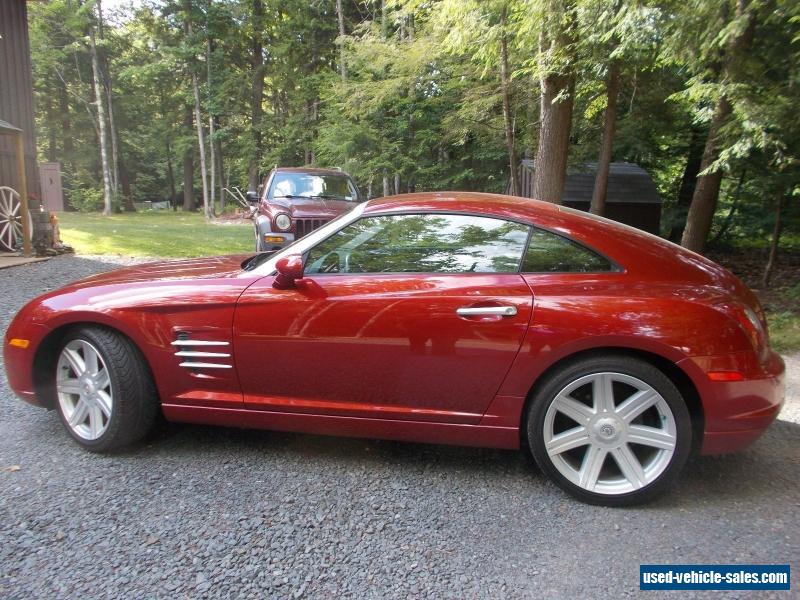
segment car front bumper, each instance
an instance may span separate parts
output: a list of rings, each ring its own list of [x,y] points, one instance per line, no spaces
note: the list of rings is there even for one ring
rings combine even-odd
[[[49,331],[43,326],[30,323],[21,323],[15,319],[4,336],[3,361],[9,386],[19,398],[35,406],[45,406],[36,393],[36,387],[33,379],[35,352]],[[11,339],[23,339],[28,341],[28,347],[22,348],[11,344]]]

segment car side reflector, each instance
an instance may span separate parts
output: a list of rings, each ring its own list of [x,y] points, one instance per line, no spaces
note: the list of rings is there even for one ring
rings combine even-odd
[[[13,338],[9,340],[9,345],[20,348],[25,349],[29,347],[30,341],[26,339]]]
[[[736,371],[713,371],[707,373],[709,379],[713,381],[722,382],[727,382],[744,381],[744,376],[740,372]]]

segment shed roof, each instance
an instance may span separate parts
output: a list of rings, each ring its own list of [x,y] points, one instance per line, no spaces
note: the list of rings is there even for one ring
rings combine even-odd
[[[662,204],[662,200],[652,178],[649,173],[635,163],[623,162],[611,162],[610,167],[606,203],[652,204]],[[566,177],[563,198],[563,203],[580,202],[590,203],[592,196],[597,168],[597,163],[588,163],[569,170]],[[527,159],[522,161],[523,169],[533,169],[533,160]]]
[[[22,130],[3,120],[0,120],[0,133],[18,133],[22,131]]]

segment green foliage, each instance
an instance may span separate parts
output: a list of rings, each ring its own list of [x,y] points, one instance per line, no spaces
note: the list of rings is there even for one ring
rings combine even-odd
[[[770,335],[770,341],[771,345],[776,351],[783,352],[794,352],[800,350],[800,315],[796,312],[785,311],[777,313],[769,313],[767,316]]]
[[[83,188],[73,188],[70,200],[73,207],[81,212],[94,212],[102,209],[103,205],[103,190],[99,187],[87,187]]]
[[[198,146],[193,115],[192,73],[199,79],[203,127],[213,117],[225,185],[245,187],[253,162],[265,173],[275,164],[337,166],[352,172],[364,192],[382,195],[385,181],[392,193],[397,179],[400,192],[451,189],[504,192],[509,175],[500,76],[500,39],[507,39],[510,76],[510,113],[517,156],[532,158],[539,138],[539,76],[569,71],[575,73],[574,108],[569,154],[572,168],[597,160],[606,105],[605,78],[612,63],[621,68],[613,160],[637,162],[651,173],[664,200],[664,231],[684,220],[688,207],[677,202],[694,132],[704,139],[716,101],[724,95],[733,107],[719,134],[717,159],[710,170],[722,170],[723,181],[711,236],[717,244],[765,244],[772,232],[775,199],[800,182],[800,122],[797,118],[800,74],[800,3],[790,0],[742,0],[745,12],[737,12],[738,0],[398,0],[342,1],[346,35],[339,37],[335,0],[154,0],[125,6],[106,16],[99,47],[111,80],[121,164],[133,201],[182,198],[184,158],[192,159],[193,190],[200,191]],[[86,38],[94,3],[54,0],[29,4],[40,156],[63,162],[66,191],[73,205],[90,211],[101,182],[91,69]],[[797,189],[785,208],[784,244],[796,244],[799,219]],[[740,60],[725,63],[731,44],[748,29],[748,14],[754,14],[753,40]],[[253,83],[263,80],[262,119],[253,121]],[[262,45],[263,68],[257,72],[253,52],[256,41]],[[347,76],[343,81],[339,69],[339,44],[344,45]],[[564,31],[560,44],[547,44],[548,34]]]

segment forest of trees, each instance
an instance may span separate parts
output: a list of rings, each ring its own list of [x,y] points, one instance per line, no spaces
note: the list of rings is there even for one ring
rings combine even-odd
[[[652,174],[665,204],[662,234],[698,252],[725,237],[746,236],[770,243],[786,224],[797,224],[800,183],[800,3],[795,0],[184,0],[145,0],[106,8],[99,0],[53,0],[28,4],[41,160],[61,161],[70,204],[82,210],[133,210],[135,200],[168,200],[185,210],[203,210],[209,219],[231,205],[222,188],[234,186],[254,188],[273,165],[337,166],[351,173],[369,196],[442,189],[490,191],[518,190],[520,159],[534,160],[534,196],[560,203],[567,168],[591,162],[598,164],[591,211],[603,215],[610,161],[635,161]]]

